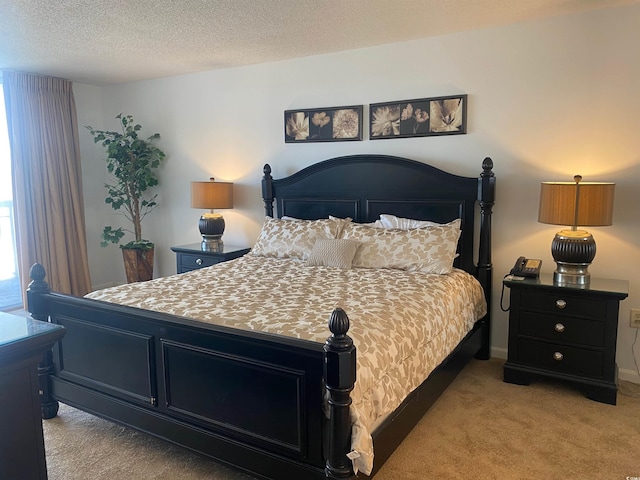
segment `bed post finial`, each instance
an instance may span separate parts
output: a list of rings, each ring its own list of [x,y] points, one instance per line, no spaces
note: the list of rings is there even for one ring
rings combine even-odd
[[[262,194],[265,207],[265,215],[269,217],[273,217],[273,179],[271,175],[271,168],[269,164],[265,164],[263,170],[264,175],[262,182]]]
[[[349,327],[349,318],[343,309],[337,307],[331,314],[329,321],[329,328],[332,334],[327,340],[324,347],[324,380],[328,392],[329,416],[330,427],[329,432],[329,446],[325,469],[325,474],[328,479],[349,479],[354,478],[351,461],[347,456],[351,449],[351,429],[349,408],[352,402],[350,394],[354,387],[356,371],[356,350],[352,340],[347,334]]]
[[[30,269],[29,274],[31,281],[27,289],[27,299],[28,309],[32,317],[36,320],[47,322],[49,318],[47,303],[45,295],[51,292],[48,284],[44,279],[46,275],[44,267],[40,263],[35,263]],[[37,369],[38,378],[40,387],[41,415],[42,419],[49,419],[56,416],[59,408],[59,403],[52,398],[50,382],[50,377],[54,372],[52,350],[49,349],[44,352],[43,358]]]
[[[478,181],[478,198],[480,209],[480,228],[478,262],[478,273],[477,277],[484,290],[486,300],[488,307],[488,312],[485,318],[486,327],[484,333],[482,349],[475,356],[480,359],[488,359],[490,356],[490,330],[491,308],[492,285],[491,230],[492,209],[495,199],[495,177],[493,171],[493,162],[490,157],[486,157],[483,161],[482,166],[483,170]]]
[[[29,275],[32,281],[30,283],[27,289],[27,303],[29,312],[34,319],[47,322],[48,318],[48,313],[42,294],[51,292],[48,284],[44,279],[46,275],[44,267],[38,263],[32,265],[29,271]]]
[[[493,160],[489,157],[485,157],[482,164],[483,171],[481,175],[482,176],[494,176],[493,172],[492,171],[494,164],[493,165]]]

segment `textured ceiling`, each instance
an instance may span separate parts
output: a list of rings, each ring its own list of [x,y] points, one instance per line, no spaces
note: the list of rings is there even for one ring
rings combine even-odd
[[[65,77],[75,81],[100,85],[120,83],[280,60],[378,45],[547,17],[638,2],[636,0],[0,0],[0,68]]]

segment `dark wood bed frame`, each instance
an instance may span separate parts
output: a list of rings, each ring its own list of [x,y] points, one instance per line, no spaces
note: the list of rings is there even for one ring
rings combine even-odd
[[[29,309],[33,318],[63,325],[67,335],[48,352],[39,368],[43,419],[55,417],[59,401],[202,453],[260,478],[293,479],[355,478],[346,454],[350,451],[349,396],[356,378],[355,349],[348,335],[348,314],[337,308],[328,320],[331,333],[325,345],[303,340],[200,323],[191,319],[51,292],[46,282],[44,269],[37,263],[31,270],[32,281],[27,292]],[[462,217],[462,231],[456,265],[476,276],[484,288],[487,304],[491,306],[491,218],[495,187],[492,159],[485,158],[480,177],[460,177],[412,160],[382,155],[358,155],[330,159],[306,168],[286,178],[273,180],[270,165],[265,165],[262,186],[266,214],[273,217],[275,200],[278,215],[307,219],[326,218],[328,214],[364,222],[374,221],[382,213],[445,222]],[[372,433],[375,451],[375,473],[471,358],[489,358],[490,310],[439,367]],[[329,421],[323,413],[325,388],[329,395]]]

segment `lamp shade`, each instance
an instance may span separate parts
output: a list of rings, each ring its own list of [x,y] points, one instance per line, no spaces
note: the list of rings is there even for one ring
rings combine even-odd
[[[607,226],[612,225],[615,183],[593,182],[542,182],[541,187],[538,222],[557,225],[566,225],[574,227],[581,226]]]
[[[228,209],[233,208],[233,183],[225,182],[215,182],[213,178],[209,182],[191,182],[191,207],[203,209]]]
[[[596,251],[596,244],[592,234],[576,227],[607,226],[612,224],[614,193],[615,184],[600,182],[581,182],[582,176],[576,175],[573,182],[542,182],[541,187],[538,221],[542,223],[571,226],[570,230],[564,229],[556,233],[551,246],[551,252],[557,266],[554,272],[554,284],[588,286],[590,282],[589,266],[595,257]]]

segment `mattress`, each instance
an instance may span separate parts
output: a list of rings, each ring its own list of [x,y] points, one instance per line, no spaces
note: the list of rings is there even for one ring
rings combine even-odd
[[[161,278],[146,282],[118,286],[90,293],[88,298],[178,315],[204,322],[240,329],[265,332],[324,343],[329,335],[327,322],[334,307],[342,307],[349,317],[351,325],[349,333],[357,350],[357,379],[352,395],[353,453],[354,468],[369,474],[373,465],[373,448],[370,433],[381,420],[398,407],[405,397],[425,380],[471,329],[476,321],[487,313],[482,288],[475,278],[458,268],[444,275],[389,269],[343,269],[320,266],[308,266],[301,260],[248,256],[183,274]]]

